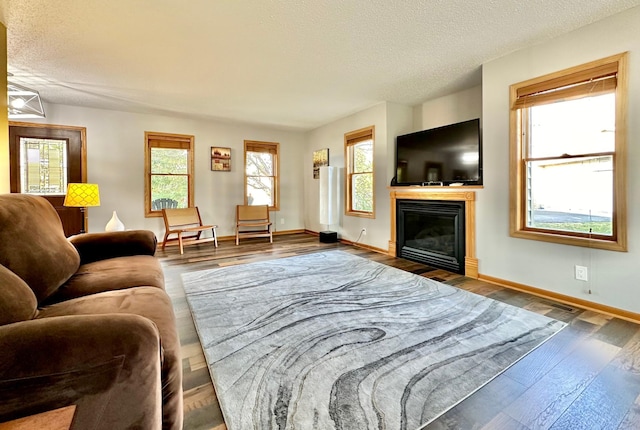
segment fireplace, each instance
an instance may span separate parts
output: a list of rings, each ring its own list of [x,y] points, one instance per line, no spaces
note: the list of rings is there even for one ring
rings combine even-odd
[[[483,187],[465,186],[463,190],[462,187],[453,188],[451,187],[389,187],[390,191],[390,208],[391,212],[390,225],[390,238],[388,244],[388,254],[395,257],[401,255],[397,250],[397,206],[396,202],[399,200],[420,201],[448,201],[464,202],[464,232],[465,236],[464,255],[464,276],[478,279],[478,260],[476,256],[476,237],[475,208],[476,192],[471,189],[481,189]]]
[[[415,200],[401,200],[396,200],[397,240],[397,256],[419,262],[435,267],[461,274],[465,274],[465,201]]]

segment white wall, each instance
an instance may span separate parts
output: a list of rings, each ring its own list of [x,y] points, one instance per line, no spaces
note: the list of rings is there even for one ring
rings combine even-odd
[[[472,88],[425,102],[418,106],[414,107],[414,131],[429,129],[482,117],[482,86],[477,86]]]
[[[308,133],[304,162],[305,225],[308,230],[315,231],[325,230],[325,226],[319,225],[318,202],[318,181],[312,178],[312,157],[313,151],[324,148],[329,148],[330,165],[342,168],[341,192],[344,196],[344,134],[364,127],[375,126],[374,147],[375,207],[375,219],[344,215],[344,200],[340,211],[341,215],[339,225],[332,225],[331,229],[338,232],[340,238],[353,241],[357,239],[362,228],[367,228],[367,235],[360,238],[359,242],[377,248],[387,250],[390,233],[390,203],[388,186],[393,176],[393,151],[395,135],[409,132],[412,119],[412,108],[390,103],[380,103],[370,108],[320,127]]]
[[[516,52],[483,65],[483,107],[484,189],[477,210],[477,242],[480,273],[635,312],[640,312],[638,293],[640,278],[635,268],[640,260],[640,250],[637,245],[640,239],[640,202],[638,198],[640,185],[640,170],[636,168],[640,160],[640,123],[637,119],[640,112],[640,39],[637,32],[640,27],[640,6],[533,47]],[[513,238],[509,237],[509,85],[577,65],[629,50],[628,136],[628,184],[627,203],[629,252],[625,253],[592,249]],[[588,265],[590,278],[588,283],[574,280],[574,265]],[[592,294],[587,294],[590,286]]]
[[[387,180],[386,185],[390,184],[392,178],[396,176],[396,166],[395,153],[396,137],[414,131],[413,108],[408,106],[391,103],[387,103],[387,153],[386,158],[388,159],[386,176]],[[390,209],[389,214],[390,217]]]
[[[103,231],[114,209],[128,229],[151,229],[161,239],[164,232],[162,218],[144,218],[144,131],[151,131],[195,135],[195,203],[199,208],[204,222],[219,224],[218,235],[223,236],[235,235],[235,205],[243,203],[244,182],[243,169],[243,143],[245,139],[280,143],[281,180],[280,185],[280,211],[270,214],[276,231],[303,229],[302,168],[300,161],[304,156],[304,133],[276,130],[257,126],[114,111],[50,104],[45,104],[47,118],[36,122],[87,127],[88,181],[100,184],[101,206],[89,209],[89,232]],[[231,147],[231,172],[214,172],[210,170],[210,146]]]

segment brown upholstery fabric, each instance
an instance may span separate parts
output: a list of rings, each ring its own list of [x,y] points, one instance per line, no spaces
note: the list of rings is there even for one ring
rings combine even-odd
[[[153,257],[156,245],[155,235],[148,231],[85,234],[72,239],[75,245],[65,238],[60,220],[53,207],[43,198],[26,195],[0,195],[0,422],[6,421],[71,405],[77,406],[71,430],[96,429],[181,429],[183,417],[180,349],[171,301],[164,291],[164,277],[159,261]]]
[[[32,319],[36,313],[37,307],[37,301],[33,292],[25,282],[12,272],[0,264],[0,325],[3,325],[26,320]]]
[[[40,197],[21,194],[0,194],[0,263],[24,280],[33,291],[39,303],[45,299],[76,272],[80,263],[80,258],[76,250],[65,237],[60,220],[55,210],[48,201]]]
[[[164,353],[164,359],[162,369],[163,424],[164,428],[177,429],[182,429],[183,406],[182,401],[182,364],[180,358],[180,344],[175,328],[175,319],[170,300],[167,294],[162,290],[152,287],[140,287],[130,289],[108,292],[67,301],[50,306],[40,311],[38,318],[48,318],[63,315],[116,314],[133,314],[143,316],[154,322],[159,331]]]
[[[96,429],[102,430],[125,429],[161,429],[161,389],[160,342],[157,328],[151,321],[141,316],[126,314],[112,315],[75,315],[41,319],[0,326],[0,349],[2,356],[0,363],[0,422],[6,421],[74,404],[77,406],[71,430]]]
[[[75,246],[79,253],[81,258],[81,265],[100,260],[117,257],[139,255],[147,255],[154,256],[157,244],[157,239],[154,233],[148,230],[132,230],[130,231],[88,233],[70,237],[69,241]]]
[[[141,286],[151,286],[164,289],[164,277],[161,266],[156,258],[146,255],[130,256],[103,260],[81,265],[75,275],[45,302],[49,304],[102,292],[124,289]]]

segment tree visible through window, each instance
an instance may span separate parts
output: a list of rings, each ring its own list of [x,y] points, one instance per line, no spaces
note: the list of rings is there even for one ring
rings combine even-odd
[[[620,64],[625,59],[624,54],[512,86],[512,126],[514,131],[512,174],[518,187],[512,195],[512,236],[620,250],[626,246],[622,213],[624,209],[624,186],[623,161],[625,157],[623,128],[624,87]]]
[[[153,133],[146,132],[145,137],[146,142],[145,191],[145,215],[150,216],[161,216],[161,209],[167,207],[185,208],[193,206],[193,136]]]
[[[268,142],[245,141],[245,204],[250,205],[267,205],[272,209],[279,210],[279,180],[278,175],[279,153],[279,143]]]
[[[347,198],[346,214],[368,217],[374,217],[374,142],[373,138],[374,134],[374,127],[372,126],[345,134],[345,156],[347,168],[346,182]]]

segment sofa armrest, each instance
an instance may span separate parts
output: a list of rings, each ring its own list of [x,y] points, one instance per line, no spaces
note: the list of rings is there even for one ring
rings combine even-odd
[[[156,326],[146,318],[130,314],[108,314],[104,315],[81,315],[44,318],[0,326],[0,349],[2,356],[0,363],[0,422],[6,421],[75,404],[74,428],[160,428],[162,407],[161,392],[161,351],[159,335]]]
[[[69,241],[74,245],[81,257],[81,264],[85,264],[96,261],[117,257],[139,255],[154,255],[156,250],[157,239],[154,233],[148,230],[131,230],[129,231],[90,233],[82,234],[70,237]]]

